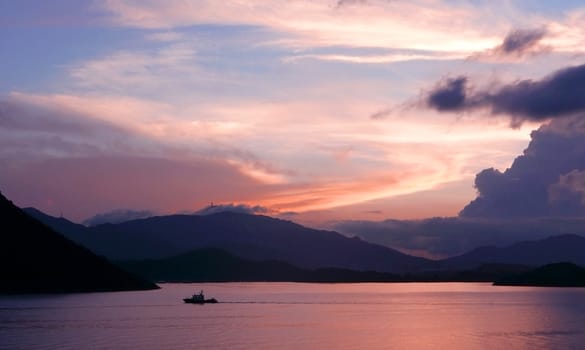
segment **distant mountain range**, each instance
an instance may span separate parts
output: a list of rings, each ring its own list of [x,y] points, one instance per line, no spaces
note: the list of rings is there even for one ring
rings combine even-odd
[[[373,271],[396,274],[411,274],[425,272],[424,279],[433,280],[432,272],[444,276],[443,271],[476,271],[487,266],[505,266],[504,271],[516,267],[539,266],[547,264],[566,261],[585,266],[585,237],[574,235],[562,235],[536,241],[522,242],[506,247],[481,247],[459,256],[437,261],[407,255],[386,247],[366,242],[356,238],[349,238],[335,232],[312,229],[287,221],[264,216],[230,212],[222,212],[210,215],[177,215],[154,217],[115,224],[107,224],[91,227],[76,224],[64,219],[49,216],[29,207],[27,212],[71,239],[99,254],[114,260],[141,260],[160,261],[205,248],[217,248],[238,258],[253,262],[277,261],[299,269],[312,270],[323,268],[334,268],[361,271]],[[499,275],[501,271],[484,272],[482,276]]]
[[[462,255],[446,259],[440,262],[442,267],[450,269],[467,269],[474,268],[487,263],[516,264],[532,266],[539,266],[553,263],[564,262],[571,262],[578,265],[585,266],[585,237],[577,235],[566,234],[535,241],[520,242],[507,247],[480,247]]]
[[[252,261],[235,256],[223,250],[215,248],[204,248],[173,257],[154,260],[130,261],[119,263],[123,268],[136,274],[155,281],[174,282],[218,282],[233,281],[252,282],[256,281],[273,282],[291,281],[298,282],[388,282],[401,280],[400,276],[393,274],[371,271],[358,271],[336,268],[324,268],[312,270],[304,269],[279,261]]]
[[[489,282],[530,270],[526,267],[513,265],[494,264],[481,266],[475,269],[463,271],[429,271],[395,274],[372,271],[360,271],[338,268],[303,269],[289,264],[274,260],[266,261],[253,261],[237,257],[223,250],[216,248],[204,248],[168,258],[149,260],[119,262],[120,266],[131,272],[157,282],[222,282],[229,281],[252,282],[277,282],[282,281],[305,282],[409,282],[417,281],[434,282],[458,281],[463,282]]]
[[[97,256],[86,248],[80,246],[28,215],[0,194],[0,215],[3,227],[0,236],[0,293],[49,293],[137,290],[157,289],[156,285],[126,272],[102,258]]]
[[[308,269],[332,267],[364,271],[375,271],[391,273],[417,271],[428,267],[433,264],[432,260],[410,256],[389,248],[366,242],[356,238],[352,239],[335,232],[311,229],[291,222],[264,216],[230,212],[224,212],[208,215],[177,215],[154,217],[115,224],[107,224],[90,227],[74,224],[64,219],[51,217],[33,209],[25,209],[29,214],[44,222],[67,237],[112,260],[135,260],[167,258],[197,249],[212,247],[219,248],[239,257],[252,260],[277,260]]]

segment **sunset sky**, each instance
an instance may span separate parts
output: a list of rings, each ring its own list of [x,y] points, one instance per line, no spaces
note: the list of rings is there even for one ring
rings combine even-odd
[[[250,206],[252,210],[312,223],[345,219],[373,220],[455,216],[477,196],[474,180],[483,169],[506,170],[529,145],[532,130],[559,130],[559,116],[573,119],[585,110],[585,101],[579,106],[585,86],[585,6],[582,1],[347,0],[329,1],[289,0],[102,0],[0,0],[0,191],[22,208],[29,206],[79,222],[93,215],[119,209],[143,210],[160,214],[197,211],[211,203]],[[585,194],[585,177],[581,165],[566,168],[547,184],[552,199],[569,186],[573,193]],[[566,95],[553,97],[547,92],[561,90],[570,85],[582,94],[556,105]],[[557,124],[544,129],[551,119]]]

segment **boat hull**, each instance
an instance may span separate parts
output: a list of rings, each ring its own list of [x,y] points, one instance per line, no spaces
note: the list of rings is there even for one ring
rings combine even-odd
[[[214,303],[218,303],[218,301],[214,298],[202,300],[195,300],[190,298],[186,298],[182,300],[186,303],[195,304],[205,304],[209,303],[213,304]]]

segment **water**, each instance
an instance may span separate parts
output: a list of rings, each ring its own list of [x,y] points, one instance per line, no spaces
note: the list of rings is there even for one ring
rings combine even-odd
[[[581,349],[585,348],[585,289],[567,288],[495,287],[484,283],[335,284],[270,283],[225,283],[221,284],[164,284],[158,291],[0,297],[0,348],[5,349]],[[183,304],[182,298],[204,289],[207,297],[216,297],[221,303],[202,305]]]

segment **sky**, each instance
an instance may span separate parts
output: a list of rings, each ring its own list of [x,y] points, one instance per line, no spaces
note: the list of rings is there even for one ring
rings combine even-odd
[[[315,225],[334,220],[422,219],[432,217],[577,216],[585,214],[585,165],[580,153],[557,159],[585,146],[580,118],[585,109],[585,6],[581,1],[347,0],[325,1],[293,0],[159,0],[0,0],[0,191],[20,207],[35,207],[45,212],[80,222],[95,215],[194,213],[210,203],[288,218]]]

